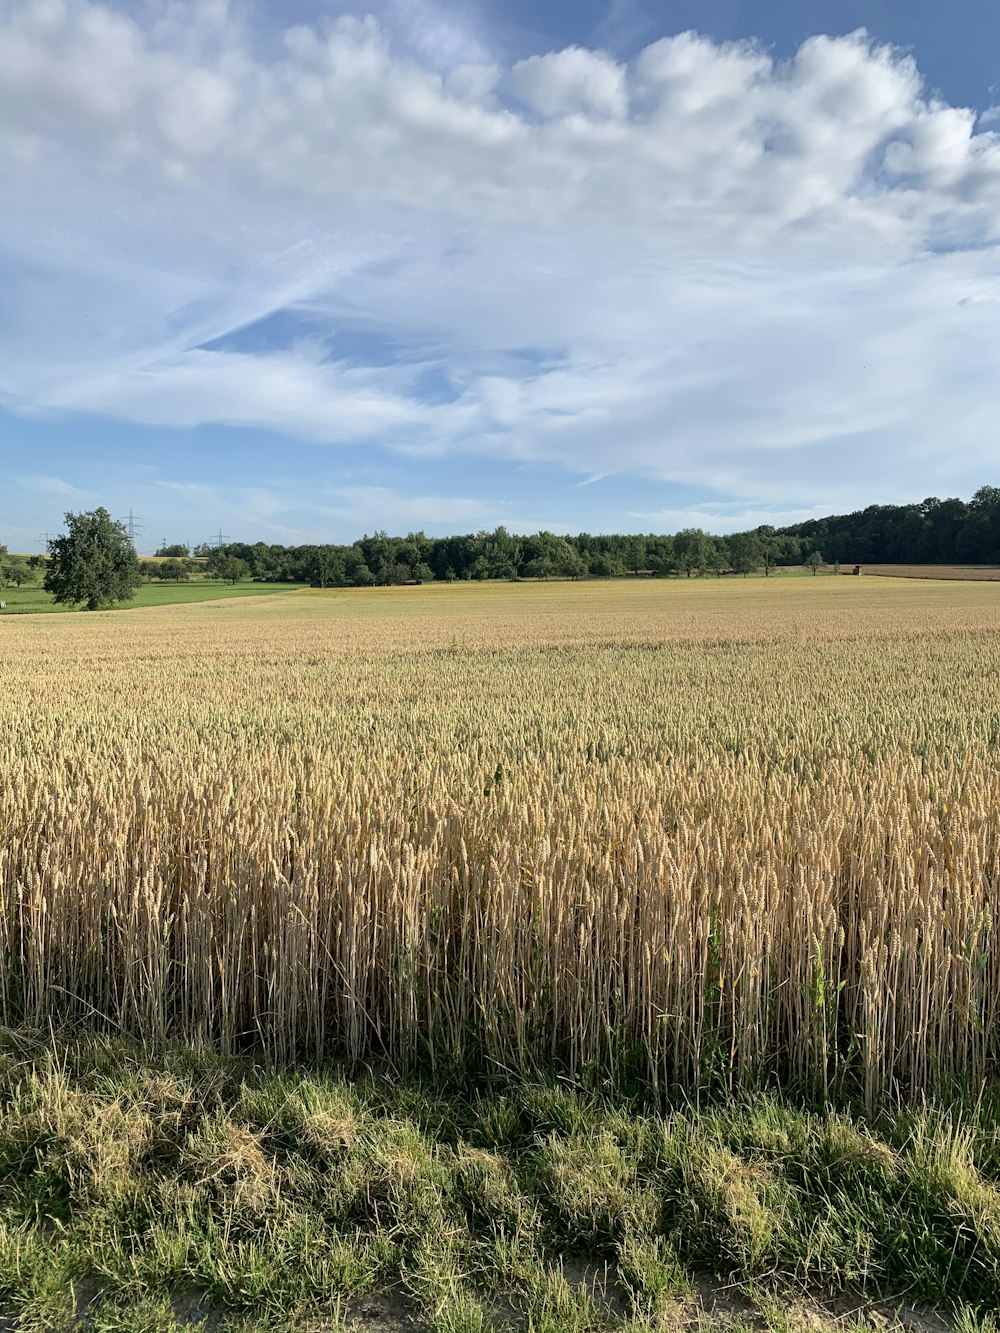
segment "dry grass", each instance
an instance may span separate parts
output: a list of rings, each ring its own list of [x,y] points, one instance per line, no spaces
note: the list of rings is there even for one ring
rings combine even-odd
[[[864,575],[951,581],[1000,581],[1000,566],[968,565],[866,564],[862,566]],[[849,565],[843,563],[841,571],[849,573]]]
[[[351,590],[5,624],[0,654],[0,1017],[9,1023],[84,1018],[156,1043],[172,1037],[261,1046],[278,1059],[320,1052],[520,1069],[554,1064],[578,1076],[641,1077],[661,1086],[749,1085],[774,1076],[821,1094],[848,1078],[872,1100],[895,1082],[915,1089],[982,1078],[999,1056],[1000,956],[993,930],[1000,913],[999,588],[871,580],[805,580]]]
[[[807,1111],[767,1096],[730,1099],[723,1106],[640,1113],[626,1101],[527,1081],[456,1096],[419,1076],[346,1080],[331,1068],[264,1069],[252,1060],[178,1047],[153,1056],[129,1043],[90,1036],[52,1051],[30,1034],[5,1034],[0,1046],[0,1328],[172,1333],[208,1315],[207,1328],[327,1331],[361,1326],[373,1333],[724,1333],[903,1333],[999,1333],[989,1314],[1000,1308],[1000,1201],[996,1104],[959,1116],[923,1107],[883,1114],[862,1125],[835,1111]],[[951,1322],[899,1311],[903,1300],[951,1316]]]

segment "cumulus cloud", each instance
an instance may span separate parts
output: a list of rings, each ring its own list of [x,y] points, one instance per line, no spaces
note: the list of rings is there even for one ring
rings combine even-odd
[[[690,32],[654,40],[629,63],[575,45],[507,67],[447,9],[427,10],[417,32],[399,6],[290,28],[275,44],[246,29],[237,9],[209,0],[123,11],[95,0],[0,0],[0,284],[0,402],[23,415],[79,412],[180,429],[210,422],[262,427],[310,441],[426,455],[479,455],[561,469],[573,478],[628,472],[736,496],[746,512],[772,512],[775,493],[795,497],[800,510],[895,495],[908,468],[957,488],[977,483],[989,464],[998,392],[989,350],[1000,324],[992,296],[1000,255],[1000,144],[995,115],[947,105],[926,92],[915,60],[858,34],[811,38],[786,62],[752,43],[719,43]],[[265,348],[240,346],[240,335],[279,314],[306,330]],[[393,343],[394,355],[373,360],[363,349],[374,334]]]
[[[690,32],[654,42],[627,69],[601,53],[572,47],[515,63],[507,84],[537,114],[529,118],[494,96],[495,70],[461,60],[446,74],[394,48],[390,33],[371,17],[344,16],[319,27],[295,26],[285,33],[281,54],[268,61],[253,57],[250,39],[234,18],[195,0],[187,30],[147,25],[92,0],[8,0],[0,41],[0,106],[4,148],[13,160],[45,161],[85,144],[92,169],[119,172],[140,161],[159,170],[167,182],[299,192],[308,197],[376,200],[490,222],[515,217],[562,223],[584,205],[592,216],[649,227],[666,218],[700,224],[709,216],[731,226],[740,203],[764,214],[770,231],[804,221],[816,232],[865,226],[877,237],[892,220],[933,220],[942,198],[913,196],[911,178],[923,181],[928,197],[944,191],[969,232],[996,231],[1000,179],[997,135],[975,129],[974,113],[925,98],[915,63],[857,33],[847,38],[813,37],[785,64],[748,43],[718,44]]]
[[[514,65],[509,84],[517,97],[546,119],[575,114],[618,117],[625,113],[628,104],[624,68],[603,55],[577,47],[570,47],[561,51],[530,57]]]

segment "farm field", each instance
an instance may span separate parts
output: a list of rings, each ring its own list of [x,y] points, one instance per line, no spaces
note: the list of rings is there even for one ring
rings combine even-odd
[[[940,580],[953,581],[1000,581],[1000,566],[973,565],[864,564],[862,574],[884,577]],[[849,573],[849,568],[846,564],[843,569]]]
[[[233,585],[213,580],[196,579],[185,583],[146,583],[138,588],[133,600],[117,609],[124,610],[180,604],[187,604],[239,597],[270,595],[277,595],[275,586],[247,581]],[[0,616],[30,613],[66,613],[74,609],[54,603],[50,594],[38,584],[0,589],[0,599],[6,603]],[[279,585],[277,592],[292,591],[297,585]]]
[[[1000,586],[812,577],[317,590],[107,613],[12,618],[0,637],[0,1016],[7,1029],[0,1075],[0,1302],[47,1328],[97,1290],[110,1327],[170,1327],[169,1296],[192,1286],[212,1308],[244,1312],[265,1328],[390,1289],[427,1326],[462,1333],[507,1317],[531,1329],[684,1328],[708,1313],[697,1287],[704,1273],[744,1297],[712,1326],[785,1328],[800,1297],[832,1320],[842,1298],[923,1302],[969,1333],[1000,1306],[1000,1149],[994,1113],[1000,995]],[[610,1266],[610,1304],[567,1281],[572,1266]]]

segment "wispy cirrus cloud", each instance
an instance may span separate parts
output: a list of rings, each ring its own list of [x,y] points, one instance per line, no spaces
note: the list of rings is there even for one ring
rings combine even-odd
[[[24,489],[58,497],[70,501],[93,501],[96,497],[96,493],[79,487],[59,477],[36,474],[31,474],[20,478],[20,484]]]
[[[250,526],[261,538],[298,544],[331,537],[351,538],[382,529],[400,532],[423,530],[436,534],[505,526],[512,532],[525,533],[548,527],[561,531],[570,530],[541,509],[471,496],[425,492],[407,492],[388,485],[354,483],[316,487],[307,498],[295,486],[274,477],[264,485],[209,486],[196,482],[160,479],[153,484],[183,502],[187,524],[192,530],[205,533],[218,523],[244,529]]]

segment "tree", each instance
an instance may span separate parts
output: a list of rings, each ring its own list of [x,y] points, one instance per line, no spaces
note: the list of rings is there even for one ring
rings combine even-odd
[[[565,542],[566,551],[559,561],[558,567],[561,574],[565,577],[573,579],[581,579],[587,576],[589,572],[589,567],[584,559],[569,543]]]
[[[167,559],[160,564],[157,576],[160,580],[171,580],[176,582],[187,581],[189,577],[189,570],[186,561],[182,559]]]
[[[22,556],[7,554],[6,547],[0,547],[0,587],[12,582],[18,589],[25,583],[33,583],[37,577],[37,571],[36,566],[32,565],[29,559]]]
[[[824,566],[824,561],[821,553],[817,550],[813,550],[805,562],[807,567],[811,570],[814,577],[817,574],[818,570]]]
[[[778,553],[778,544],[775,531],[772,525],[762,525],[755,530],[757,538],[760,560],[764,568],[765,576],[769,576],[771,568],[775,564]]]
[[[96,610],[132,599],[141,579],[137,554],[123,524],[114,521],[103,506],[94,511],[76,514],[68,512],[64,515],[68,532],[48,541],[49,560],[43,585],[56,602]]]
[[[968,505],[968,518],[964,527],[957,535],[955,549],[958,558],[972,562],[992,564],[1000,561],[1000,488],[984,485],[976,491]]]
[[[637,576],[646,566],[647,553],[645,536],[640,535],[631,535],[625,538],[624,553],[624,559],[627,569]]]
[[[590,558],[590,573],[596,578],[610,578],[624,576],[625,568],[623,562],[610,554],[602,553]]]
[[[251,572],[249,564],[241,558],[233,556],[226,556],[218,563],[215,573],[215,577],[225,580],[234,585],[238,582],[249,578]]]
[[[191,554],[188,546],[182,543],[175,543],[161,546],[154,554],[158,557],[185,558]]]
[[[346,582],[346,576],[344,560],[337,549],[327,544],[316,548],[309,566],[310,583],[321,588]]]
[[[673,545],[675,558],[679,567],[685,571],[689,579],[694,569],[703,570],[709,555],[710,540],[702,530],[697,528],[687,528],[676,534]]]
[[[741,573],[745,577],[762,563],[758,541],[755,533],[738,533],[730,536],[727,540],[732,566],[737,573]]]
[[[478,549],[476,557],[473,562],[473,577],[477,578],[515,580],[526,556],[520,541],[509,534],[503,526],[498,526],[493,532],[481,531],[475,537]],[[539,536],[547,540],[558,541],[553,535],[544,533]]]
[[[539,555],[528,561],[523,568],[524,575],[529,578],[547,580],[555,575],[556,569],[554,560],[549,555]]]
[[[705,569],[715,572],[716,576],[720,578],[728,564],[726,552],[718,541],[709,538],[708,552],[705,561]]]

